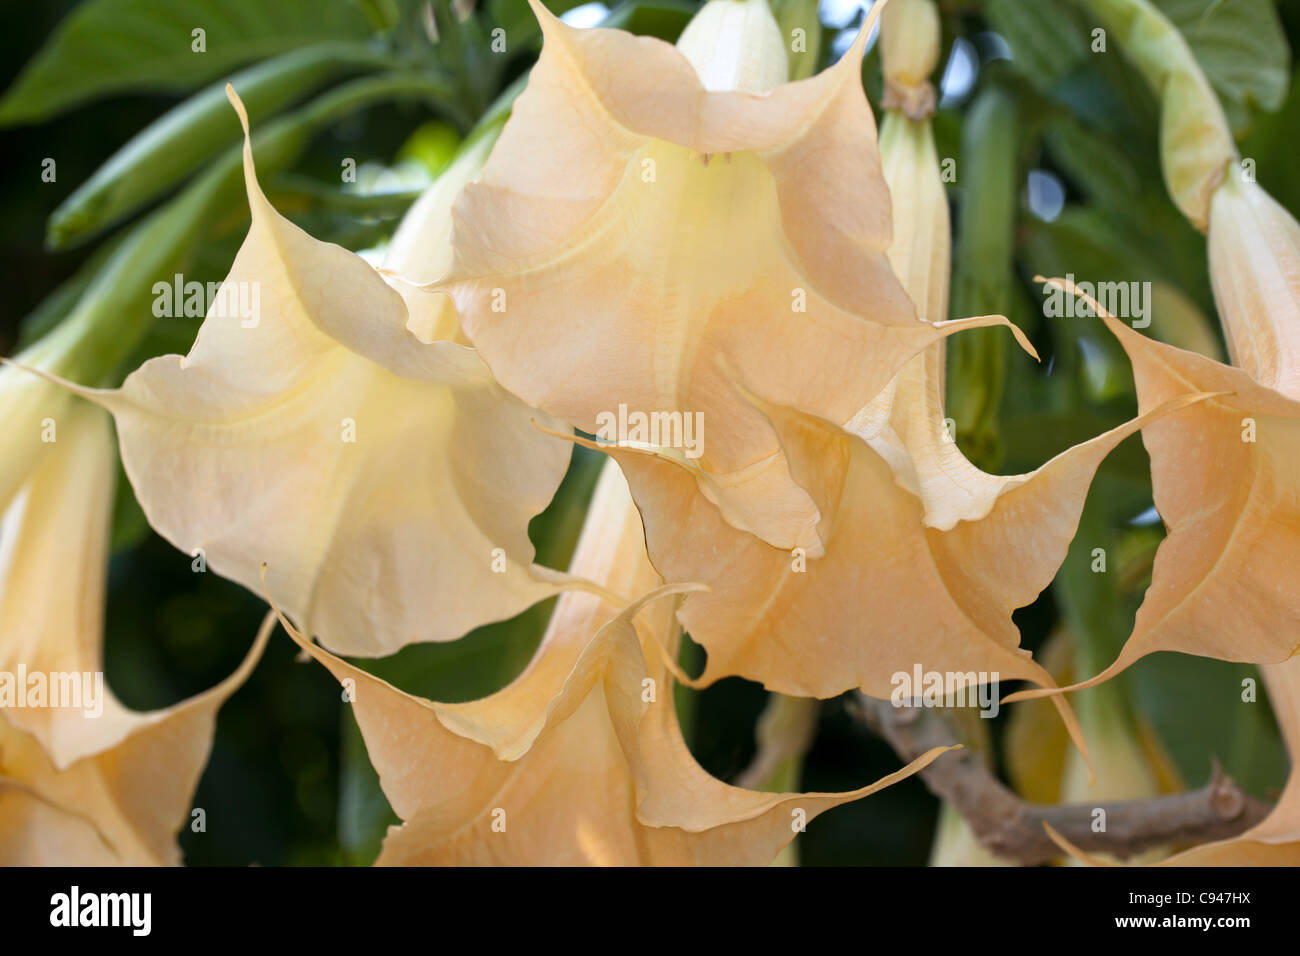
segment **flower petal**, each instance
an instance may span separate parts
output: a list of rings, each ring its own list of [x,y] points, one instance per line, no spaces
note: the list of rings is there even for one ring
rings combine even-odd
[[[537,7],[546,38],[543,52],[478,182],[468,185],[456,203],[452,270],[435,286],[451,295],[469,336],[501,382],[523,400],[595,434],[600,416],[624,405],[641,412],[700,413],[709,431],[697,465],[731,501],[723,512],[767,540],[788,544],[816,517],[789,482],[778,493],[736,477],[772,458],[779,446],[769,424],[730,386],[733,379],[760,382],[771,399],[843,423],[873,398],[909,358],[958,328],[1007,322],[999,316],[942,325],[919,322],[885,255],[890,235],[889,201],[875,147],[875,128],[859,74],[862,40],[829,71],[765,94],[705,91],[683,54],[663,42],[606,29],[572,30]],[[770,524],[763,519],[765,498],[774,494],[781,506]]]
[[[150,524],[172,543],[192,555],[201,548],[208,566],[251,589],[259,589],[260,566],[269,563],[272,585],[291,615],[335,650],[355,655],[384,656],[413,641],[450,641],[481,624],[510,617],[558,590],[557,577],[533,566],[527,523],[548,504],[567,467],[570,448],[531,427],[534,418],[560,425],[521,404],[497,385],[472,349],[445,339],[423,346],[407,331],[404,301],[364,260],[336,246],[316,241],[276,213],[261,193],[246,144],[245,171],[253,217],[251,229],[188,357],[163,356],[144,363],[117,392],[83,392],[108,407],[117,418],[123,461]],[[221,304],[254,299],[260,307],[252,318]]]
[[[731,787],[709,776],[687,751],[676,727],[671,680],[659,655],[675,634],[671,596],[693,586],[655,587],[659,579],[645,557],[639,522],[623,477],[610,462],[602,476],[572,571],[597,578],[612,590],[647,584],[653,589],[618,613],[588,593],[562,594],[543,644],[528,670],[503,692],[467,705],[444,705],[412,697],[362,672],[290,631],[299,643],[342,681],[354,681],[356,716],[385,792],[405,824],[388,832],[379,864],[599,864],[768,863],[793,836],[791,809],[801,810],[808,820],[826,808],[866,795],[928,764],[943,751],[934,752],[872,786],[846,794],[766,794]]]
[[[211,749],[216,713],[228,697],[244,683],[263,652],[276,619],[268,615],[243,663],[230,676],[212,688],[168,709],[130,715],[116,724],[122,733],[114,743],[59,769],[35,739],[12,725],[13,710],[0,711],[0,861],[25,860],[35,853],[45,860],[56,854],[59,865],[96,865],[110,861],[118,865],[177,865],[182,860],[176,834],[190,818],[191,801]],[[47,825],[50,830],[37,836],[24,828]],[[28,799],[12,799],[10,792],[20,790]],[[98,843],[88,838],[91,830],[101,839]]]
[[[1156,553],[1151,582],[1136,618],[1133,631],[1117,659],[1099,675],[1063,690],[1081,689],[1105,681],[1146,655],[1163,650],[1258,664],[1283,661],[1300,649],[1296,636],[1277,622],[1295,618],[1296,595],[1292,570],[1300,559],[1300,524],[1295,503],[1300,496],[1300,403],[1256,382],[1247,372],[1148,338],[1105,313],[1093,299],[1089,302],[1125,348],[1133,365],[1140,410],[1198,393],[1213,396],[1176,414],[1143,425],[1143,439],[1151,458],[1154,501],[1169,531]],[[1040,695],[1040,691],[1012,695],[1011,700]],[[1068,281],[1053,279],[1069,292],[1077,292]]]

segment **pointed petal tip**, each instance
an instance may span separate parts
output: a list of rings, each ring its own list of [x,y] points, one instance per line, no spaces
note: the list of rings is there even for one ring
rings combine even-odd
[[[1042,820],[1042,825],[1050,840],[1068,855],[1092,866],[1101,867],[1113,867],[1119,865],[1104,861],[1086,853],[1071,843],[1047,822]]]
[[[249,135],[250,127],[247,112],[242,100],[234,89],[233,84],[228,82],[225,87],[225,91],[228,99],[238,116],[245,136]]]
[[[859,61],[865,56],[866,46],[870,37],[878,22],[888,0],[876,0],[867,12],[859,32],[850,48],[849,53],[856,53],[856,57]],[[848,53],[844,56],[847,60]]]
[[[1053,686],[1015,692],[1002,698],[1000,704],[1006,704],[1065,694],[1094,687],[1109,680],[1124,670],[1143,654],[1130,655],[1127,644],[1114,662],[1094,677],[1074,684],[1062,687]]]
[[[544,434],[567,441],[595,450],[600,450],[598,444],[573,432],[566,432],[551,428],[541,423],[536,417],[531,417],[530,422],[534,429]]]
[[[549,10],[541,0],[528,0],[529,5],[545,36],[549,31],[565,25],[563,21]]]
[[[1037,361],[1041,363],[1041,357],[1022,329],[1014,323],[1012,323],[1008,319],[1008,325],[1012,332],[1013,336],[1024,351],[1030,355]]]
[[[36,376],[51,384],[58,386],[111,412],[121,407],[121,403],[118,399],[119,391],[115,389],[104,389],[94,388],[76,383],[50,372],[27,365],[4,356],[0,356],[0,364],[18,369]]]
[[[1004,326],[1010,330],[1018,345],[1036,360],[1041,362],[1041,357],[1022,329],[1005,316],[997,314],[990,314],[965,318],[927,322],[931,327],[943,331],[946,336],[965,329]]]
[[[259,572],[264,596],[271,608],[268,617],[274,616],[292,639],[306,651],[315,657],[315,645],[311,642],[291,624],[277,603],[272,595],[267,581],[268,563],[263,561],[260,566]]]

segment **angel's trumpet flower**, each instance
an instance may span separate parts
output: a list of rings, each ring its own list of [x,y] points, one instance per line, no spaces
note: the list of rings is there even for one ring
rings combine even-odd
[[[59,438],[9,506],[0,525],[0,864],[175,864],[181,859],[175,833],[190,819],[190,802],[210,749],[217,709],[243,682],[260,655],[274,621],[270,617],[239,670],[214,688],[169,708],[143,713],[127,710],[104,685],[102,619],[115,460],[107,414],[78,402],[59,419]]]
[[[645,522],[650,556],[667,580],[705,582],[711,591],[693,597],[679,612],[684,628],[709,651],[702,683],[738,674],[782,693],[826,698],[856,687],[877,698],[890,698],[901,676],[923,671],[969,675],[968,685],[1020,679],[1052,687],[1050,676],[1020,647],[1012,611],[1031,602],[1048,585],[1067,552],[1095,469],[1110,449],[1166,408],[1103,434],[1056,457],[1033,474],[988,476],[965,460],[945,427],[942,408],[942,354],[936,344],[912,359],[878,397],[844,424],[775,403],[757,384],[748,396],[753,411],[766,417],[796,483],[806,490],[818,508],[820,555],[779,548],[724,521],[678,458],[629,445],[606,449],[622,464]],[[891,111],[884,140],[884,169],[900,211],[889,260],[922,314],[943,314],[947,307],[948,226],[946,201],[929,126]]]
[[[1144,0],[1090,0],[1098,11],[1118,19],[1128,51],[1148,76],[1168,90],[1200,90],[1196,98],[1166,95],[1162,99],[1162,154],[1168,190],[1195,225],[1208,228],[1210,276],[1234,367],[1145,337],[1110,315],[1093,300],[1088,303],[1118,337],[1132,362],[1141,411],[1193,391],[1217,396],[1181,414],[1145,426],[1142,437],[1151,458],[1154,503],[1169,531],[1155,558],[1151,582],[1130,637],[1115,662],[1079,688],[1103,681],[1149,653],[1165,650],[1260,664],[1285,660],[1300,648],[1300,639],[1286,623],[1300,620],[1300,595],[1294,572],[1300,557],[1300,223],[1238,168],[1223,112],[1191,53],[1161,61],[1156,54],[1186,47],[1173,25]],[[1066,281],[1051,280],[1069,293],[1077,291]]]
[[[1119,339],[1133,364],[1140,409],[1150,409],[1197,394],[1213,396],[1182,413],[1144,424],[1143,439],[1151,458],[1153,498],[1168,531],[1153,562],[1152,582],[1139,609],[1132,633],[1115,661],[1096,676],[1063,690],[1081,689],[1105,681],[1144,656],[1164,649],[1234,661],[1262,663],[1287,659],[1297,649],[1297,637],[1278,623],[1296,619],[1300,603],[1291,572],[1300,556],[1300,469],[1300,401],[1256,381],[1242,370],[1143,336],[1110,314],[1093,298],[1081,296]],[[1067,280],[1049,280],[1072,295],[1079,291]],[[1039,690],[1010,695],[1008,701],[1041,695]]]
[[[474,703],[441,704],[407,695],[289,632],[353,692],[355,715],[384,790],[404,824],[389,831],[378,864],[767,864],[807,821],[828,808],[865,796],[930,764],[942,747],[862,790],[837,794],[766,793],[730,786],[712,777],[694,761],[680,734],[666,661],[677,643],[671,595],[691,586],[663,586],[645,556],[641,524],[622,475],[611,461],[603,471],[571,569],[613,591],[646,595],[621,611],[595,595],[576,591],[562,594],[538,653],[523,674],[503,690]]]
[[[1257,383],[1292,401],[1300,401],[1300,223],[1259,185],[1236,171],[1216,190],[1211,206],[1208,246],[1211,281],[1232,361]]]
[[[557,580],[532,562],[527,522],[548,503],[567,467],[569,448],[531,427],[537,415],[500,388],[472,349],[453,340],[455,318],[424,294],[412,312],[401,298],[413,292],[394,278],[395,290],[361,257],[309,236],[275,212],[257,182],[242,103],[230,92],[246,132],[244,159],[252,226],[188,356],[156,357],[130,375],[119,391],[82,391],[115,413],[125,468],[149,521],[163,536],[220,574],[258,589],[260,566],[269,563],[272,587],[302,627],[342,653],[370,656],[386,655],[413,641],[448,641],[485,622],[507,618],[556,591]],[[401,227],[388,266],[419,281],[444,253],[452,195],[473,175],[486,150],[481,138],[423,198]]]
[[[765,0],[711,0],[685,30],[678,47],[614,29],[570,29],[533,1],[545,37],[541,56],[480,178],[456,202],[452,269],[435,287],[453,297],[466,332],[502,384],[527,402],[603,438],[657,445],[677,454],[729,523],[779,547],[818,550],[816,511],[806,494],[791,482],[771,426],[733,386],[733,380],[759,384],[772,399],[842,423],[880,391],[909,357],[953,330],[953,324],[921,322],[884,256],[890,237],[889,200],[876,157],[874,120],[860,83],[861,56],[879,7],[872,9],[856,43],[835,66],[807,80],[785,84],[785,50]],[[655,434],[608,434],[631,416],[663,425]],[[683,440],[687,419],[703,423],[705,440],[692,446]],[[999,316],[965,320],[967,326],[1007,323]]]

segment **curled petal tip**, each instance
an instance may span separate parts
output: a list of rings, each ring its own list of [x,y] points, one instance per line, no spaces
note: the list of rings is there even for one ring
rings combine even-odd
[[[1017,325],[1008,320],[1008,324],[1016,340],[1023,350],[1033,357],[1036,361],[1041,362],[1041,357],[1023,330]]]
[[[530,420],[531,425],[538,431],[551,436],[565,440],[572,441],[581,444],[587,444],[578,436],[572,433],[568,433],[553,429],[546,426],[539,422],[537,418],[533,417]]]
[[[250,126],[246,109],[241,99],[230,82],[225,85],[225,91],[228,99],[238,115],[245,136],[249,135]]]
[[[867,42],[873,30],[876,26],[888,0],[876,0],[867,12],[860,30],[850,51],[856,53],[859,60],[864,56]]]
[[[544,33],[549,29],[556,27],[558,25],[564,25],[562,20],[550,11],[541,0],[528,0],[528,3]]]

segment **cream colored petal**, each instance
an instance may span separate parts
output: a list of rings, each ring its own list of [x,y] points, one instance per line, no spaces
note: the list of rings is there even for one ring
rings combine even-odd
[[[269,563],[271,587],[294,618],[331,648],[354,655],[384,656],[411,642],[452,640],[481,624],[510,617],[556,591],[555,576],[533,566],[527,523],[548,504],[567,467],[570,448],[532,427],[535,417],[558,428],[560,424],[522,405],[497,385],[472,350],[449,340],[423,346],[403,328],[408,318],[402,298],[359,256],[315,240],[277,214],[261,195],[247,148],[245,166],[253,223],[223,288],[226,295],[257,293],[257,321],[215,304],[188,356],[154,358],[128,377],[120,391],[89,393],[115,413],[125,467],[151,525],[190,555],[202,549],[208,567],[252,589],[259,589],[260,566]]]
[[[618,609],[593,593],[569,592],[562,595],[536,655],[522,674],[506,688],[481,700],[456,705],[413,698],[299,638],[296,631],[289,632],[341,680],[352,679],[356,685],[355,713],[391,804],[404,820],[425,812],[440,818],[463,819],[512,772],[512,763],[530,751],[592,637]],[[601,474],[572,564],[575,573],[599,573],[606,587],[617,593],[642,593],[660,582],[644,555],[643,535],[634,511],[629,518],[625,504],[628,494],[624,479],[612,462]],[[665,625],[672,611],[658,609]]]
[[[604,704],[600,679],[608,649],[594,643],[572,649],[570,634],[558,635],[553,626],[530,671],[493,698],[456,708],[412,697],[293,635],[347,687],[354,688],[356,718],[388,799],[405,824],[390,831],[377,863],[384,865],[439,864],[628,864],[638,862],[632,784]],[[555,621],[590,617],[590,594],[563,594]],[[491,742],[504,749],[502,756],[494,753]]]
[[[650,555],[667,579],[700,581],[712,589],[689,600],[678,615],[685,629],[709,651],[702,683],[738,674],[784,694],[826,698],[856,687],[881,698],[890,696],[892,674],[910,671],[919,660],[927,669],[999,671],[1003,680],[1028,679],[1042,684],[1047,678],[1026,653],[986,636],[966,615],[950,593],[932,554],[917,501],[897,486],[886,464],[860,442],[851,442],[831,429],[793,420],[785,437],[800,459],[818,462],[816,473],[797,476],[815,495],[840,500],[825,531],[826,553],[799,571],[800,559],[728,526],[680,468],[663,458],[623,449],[609,449],[624,469],[645,522]]]
[[[0,462],[0,509],[7,507],[12,498],[27,481],[38,464],[52,449],[51,436],[57,439],[59,425],[72,403],[72,396],[65,390],[50,382],[37,377],[4,359],[5,364],[0,367],[0,407],[3,411],[5,424]],[[16,356],[13,361],[31,367],[50,371],[50,341],[44,340]],[[47,339],[58,338],[60,329],[55,334]]]
[[[696,70],[702,86],[707,90],[739,90],[760,93],[774,89],[789,80],[789,62],[782,33],[766,0],[720,0],[706,3],[691,19],[679,37],[676,46]]]
[[[949,528],[930,526],[927,530],[934,558],[958,603],[986,632],[1014,644],[1016,630],[1009,620],[1013,610],[1031,603],[1051,581],[1063,561],[1075,533],[1091,481],[1103,458],[1124,439],[1165,419],[1197,415],[1197,408],[1188,408],[1199,396],[1177,396],[1131,421],[1069,449],[1028,475],[1004,477],[980,474],[979,484],[964,487],[954,482],[950,504],[959,509],[959,520]]]
[[[1215,297],[1234,364],[1246,371],[1256,382],[1294,400],[1300,400],[1300,223],[1255,182],[1243,182],[1235,170],[1215,193],[1211,207],[1208,244],[1210,268]]]
[[[815,516],[788,482],[780,492],[735,478],[769,460],[779,449],[770,427],[731,386],[732,378],[760,383],[774,400],[845,422],[882,389],[907,359],[961,326],[920,322],[884,255],[890,236],[889,202],[875,149],[875,127],[859,76],[861,43],[822,75],[765,93],[706,92],[684,55],[665,43],[612,30],[572,30],[538,8],[546,39],[542,55],[478,182],[467,187],[456,202],[452,270],[438,286],[451,294],[469,336],[502,384],[526,401],[591,433],[621,405],[640,412],[693,412],[702,415],[706,437],[696,468],[719,478],[712,490],[739,499],[723,507],[729,517],[768,540],[791,544]],[[782,503],[768,524],[763,504],[772,496]],[[966,326],[1005,323],[1000,317],[980,317]]]
[[[663,834],[668,840],[662,849],[672,856],[655,862],[703,864],[766,865],[798,833],[799,825],[836,806],[868,796],[928,766],[950,748],[934,748],[905,767],[863,788],[843,793],[771,793],[728,785],[707,773],[694,759],[682,738],[671,693],[660,694],[644,709],[637,693],[648,672],[645,659],[633,635],[624,629],[605,677],[605,694],[625,751],[635,766],[639,798],[638,818],[650,827],[681,830],[697,839],[685,841],[675,833]]]
[[[490,129],[481,132],[467,142],[451,163],[424,192],[403,218],[385,251],[381,272],[399,277],[399,281],[390,282],[405,302],[408,312],[406,327],[420,342],[454,341],[468,346],[448,297],[428,295],[417,287],[440,278],[451,266],[452,206],[464,185],[479,174],[496,140],[496,133]],[[482,364],[475,355],[474,360],[480,369]]]
[[[384,655],[414,641],[452,640],[479,624],[512,616],[555,590],[533,573],[526,521],[544,508],[567,467],[568,451],[531,427],[530,412],[492,385],[459,389],[404,381],[340,347],[327,344],[294,386],[264,398],[239,366],[217,366],[225,375],[209,377],[202,359],[181,368],[172,356],[150,361],[127,380],[120,394],[104,398],[117,417],[124,463],[150,523],[174,544],[191,555],[201,548],[211,569],[255,589],[261,563],[270,563],[272,581],[291,613],[329,645],[352,654]]]
[[[34,736],[60,769],[88,755],[113,746],[149,718],[124,709],[103,683],[103,614],[116,460],[107,413],[78,401],[58,421],[58,438],[0,518],[0,672],[15,683],[16,692],[23,696],[28,688],[16,685],[19,672],[41,676],[47,695],[55,694],[56,675],[68,676],[67,690],[75,689],[77,706],[55,707],[49,696],[38,706],[3,707],[5,696],[0,692],[0,711],[12,725]],[[15,369],[41,386],[54,387]],[[51,581],[60,581],[59,591],[51,591]]]
[[[684,628],[709,650],[704,682],[735,674],[762,682],[768,689],[794,695],[829,697],[854,687],[887,698],[893,673],[910,672],[917,661],[933,671],[999,671],[1003,680],[1024,679],[1050,686],[1049,677],[1019,647],[1011,611],[1032,601],[1052,578],[1072,538],[1092,474],[1105,453],[1149,419],[1139,419],[1058,456],[1031,476],[1022,476],[993,499],[986,514],[945,531],[925,526],[921,501],[899,485],[888,466],[864,441],[828,424],[777,406],[763,405],[783,441],[795,480],[808,490],[821,511],[825,556],[802,563],[794,556],[727,526],[673,460],[626,449],[607,449],[621,462],[645,520],[650,557],[668,580],[697,580],[709,585],[712,592],[693,597],[680,612]]]
[[[32,853],[34,844],[44,854],[60,853],[60,865],[93,865],[105,862],[104,847],[88,839],[87,827],[92,828],[120,865],[177,865],[182,859],[175,835],[190,819],[191,801],[210,752],[217,710],[244,682],[262,654],[276,619],[269,614],[242,665],[217,686],[168,709],[132,715],[131,725],[119,740],[101,751],[77,760],[63,770],[55,767],[36,739],[10,723],[11,710],[0,711],[0,837],[7,835],[16,842],[0,842],[0,859]],[[30,814],[25,825],[49,825],[50,833],[33,836],[2,818],[8,812]],[[31,801],[3,800],[5,780],[50,809],[38,811]]]
[[[83,818],[48,803],[25,788],[11,781],[0,779],[0,866],[58,866],[73,863],[78,866],[115,866],[121,862],[91,823]]]
[[[591,865],[672,864],[755,865],[768,863],[797,832],[791,821],[808,821],[827,808],[870,794],[924,767],[943,752],[938,750],[868,787],[845,794],[766,794],[728,786],[699,768],[676,732],[670,682],[657,682],[657,702],[642,718],[647,669],[636,632],[623,615],[606,625],[583,653],[560,695],[548,704],[547,722],[528,751],[514,762],[498,761],[486,747],[434,727],[428,719],[428,705],[385,685],[377,686],[319,649],[312,652],[339,676],[358,680],[357,716],[389,798],[407,822],[389,833],[377,863],[384,865],[586,864]],[[394,794],[419,790],[416,801],[404,804]],[[634,780],[627,769],[629,759],[641,766]],[[412,775],[391,771],[414,766]],[[373,702],[364,710],[363,695]]]

